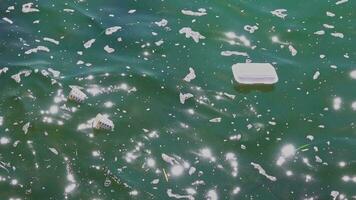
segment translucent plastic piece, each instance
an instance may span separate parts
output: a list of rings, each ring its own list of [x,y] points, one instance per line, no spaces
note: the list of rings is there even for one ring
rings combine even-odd
[[[232,69],[235,80],[239,83],[244,84],[274,84],[278,82],[278,77],[275,69],[271,64],[267,63],[237,63],[232,66]]]

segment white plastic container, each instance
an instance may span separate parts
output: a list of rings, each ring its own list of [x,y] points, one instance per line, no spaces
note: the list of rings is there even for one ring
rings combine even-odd
[[[112,121],[106,116],[99,113],[96,117],[93,122],[93,128],[98,129],[112,130],[114,129],[114,125]]]
[[[81,103],[86,99],[87,99],[87,95],[83,92],[81,91],[79,87],[77,87],[71,86],[72,90],[70,92],[68,96],[68,99],[72,100],[76,102]]]
[[[275,69],[271,64],[267,63],[237,63],[232,66],[232,69],[235,80],[239,83],[244,84],[274,84],[278,82],[278,76]]]

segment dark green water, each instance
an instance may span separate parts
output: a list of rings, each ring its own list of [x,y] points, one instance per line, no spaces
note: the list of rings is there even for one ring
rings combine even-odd
[[[334,0],[286,1],[181,0],[81,1],[33,1],[32,12],[22,12],[22,6],[30,2],[1,0],[0,41],[0,132],[0,199],[83,199],[87,200],[128,199],[323,199],[356,199],[356,135],[355,126],[356,116],[355,69],[356,46],[355,1],[338,4]],[[234,63],[265,62],[274,64],[280,81],[272,86],[242,86],[234,82],[231,67]],[[99,113],[105,114],[115,123],[114,131],[94,130],[84,125]],[[89,98],[82,104],[67,100],[71,85],[78,85]],[[204,36],[197,43],[178,32],[186,26]],[[24,70],[32,70],[29,76],[22,75],[18,84],[12,76]],[[180,104],[179,93],[190,93],[195,96]],[[188,83],[182,79],[194,68],[196,78]],[[275,9],[287,9],[285,18],[271,14]],[[120,26],[120,30],[109,35],[105,33],[106,28]],[[244,55],[222,56],[227,51],[244,52]],[[243,28],[247,25],[259,27],[252,34]],[[83,44],[91,39],[96,39],[90,48],[85,48]],[[198,16],[183,14],[182,10],[198,12]],[[163,18],[169,22],[165,27],[157,25]],[[115,50],[112,54],[103,49],[106,45]],[[27,51],[42,45],[37,53]],[[293,47],[298,52],[293,56],[288,46]],[[219,123],[209,122],[215,118],[222,118]],[[49,68],[61,72],[57,77]]]

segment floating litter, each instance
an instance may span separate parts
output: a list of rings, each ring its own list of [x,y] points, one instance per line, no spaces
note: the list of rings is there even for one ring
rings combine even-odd
[[[278,77],[275,69],[271,64],[267,63],[237,63],[232,66],[232,69],[235,80],[239,83],[244,84],[274,84],[278,82]]]
[[[72,100],[76,102],[81,103],[86,99],[87,99],[87,95],[79,89],[81,88],[76,86],[71,86],[72,89],[69,94],[68,99]]]
[[[112,121],[106,116],[99,113],[96,117],[93,122],[93,128],[98,129],[112,130],[114,129],[114,125]]]

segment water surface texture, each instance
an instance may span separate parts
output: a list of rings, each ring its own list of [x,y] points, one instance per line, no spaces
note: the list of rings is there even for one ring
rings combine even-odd
[[[257,0],[105,0],[41,1],[1,0],[0,8],[0,199],[8,200],[43,199],[81,199],[90,200],[123,199],[264,199],[341,199],[356,199],[356,174],[356,94],[355,90],[356,78],[356,0],[311,0],[307,1]],[[280,82],[269,86],[243,86],[234,81],[231,66],[236,63],[271,63],[276,69]],[[92,122],[99,112],[114,123],[114,130],[97,130],[92,128]],[[82,90],[89,97],[80,103],[67,99],[72,87]]]

